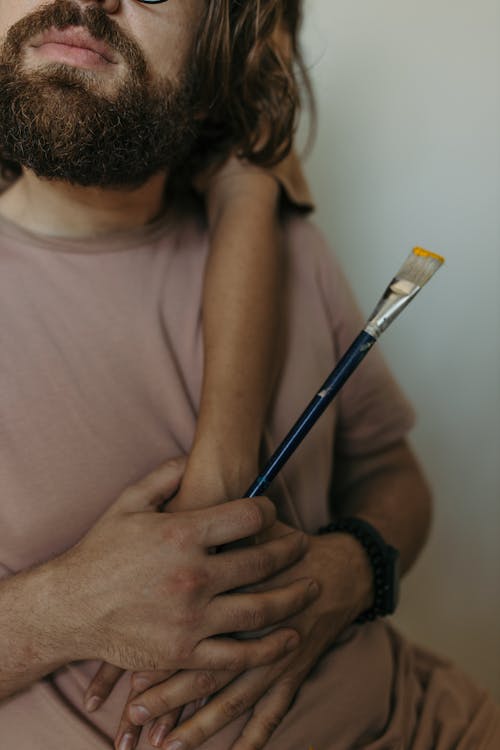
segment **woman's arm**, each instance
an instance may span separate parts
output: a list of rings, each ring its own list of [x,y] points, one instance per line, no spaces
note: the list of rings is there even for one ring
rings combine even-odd
[[[256,476],[259,452],[267,411],[281,360],[279,351],[283,268],[283,247],[278,209],[280,190],[278,182],[271,173],[241,162],[233,157],[211,180],[206,196],[211,245],[205,278],[203,302],[204,371],[201,401],[195,437],[179,499],[190,506],[208,504],[241,495]]]

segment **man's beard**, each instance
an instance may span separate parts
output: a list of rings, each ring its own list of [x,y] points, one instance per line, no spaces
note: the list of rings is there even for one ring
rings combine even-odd
[[[142,185],[152,176],[164,170],[172,170],[186,158],[197,136],[194,79],[188,75],[175,85],[169,80],[153,81],[146,61],[138,47],[124,37],[100,7],[90,6],[85,13],[68,0],[55,0],[54,4],[24,18],[10,29],[0,55],[0,155],[29,169],[42,178],[61,180],[84,187],[123,188],[133,189]],[[99,73],[56,62],[46,63],[34,70],[25,71],[22,65],[23,48],[34,35],[51,27],[62,28],[68,25],[84,26],[96,39],[102,39],[121,54],[128,66],[126,80],[116,83],[116,92],[111,96],[99,92]]]

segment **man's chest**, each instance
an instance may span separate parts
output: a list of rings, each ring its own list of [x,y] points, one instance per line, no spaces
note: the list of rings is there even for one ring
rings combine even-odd
[[[81,273],[77,280],[74,267],[68,264],[67,273],[58,276],[56,284],[41,267],[39,276],[19,272],[15,287],[0,284],[0,317],[3,322],[0,334],[0,562],[14,572],[59,553],[76,542],[127,485],[139,479],[169,457],[187,452],[192,441],[202,364],[197,315],[187,316],[181,337],[170,323],[168,312],[152,278],[122,275],[123,285],[113,291],[105,278],[91,278]]]

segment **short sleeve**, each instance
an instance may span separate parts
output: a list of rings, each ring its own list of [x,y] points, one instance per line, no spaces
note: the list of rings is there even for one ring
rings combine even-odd
[[[288,202],[292,206],[300,209],[304,212],[308,213],[314,211],[314,203],[308,183],[303,171],[301,163],[296,152],[293,150],[288,156],[271,169],[271,171],[280,184],[283,195]]]
[[[303,171],[301,163],[296,151],[292,149],[288,156],[274,166],[271,170],[281,187],[283,197],[288,204],[295,208],[299,208],[303,213],[308,213],[314,210],[314,203],[308,183]],[[285,60],[288,65],[292,66],[293,53],[291,37],[285,25],[280,22],[274,31],[274,41],[277,53]]]
[[[377,344],[365,358],[337,396],[338,420],[336,434],[336,453],[346,456],[359,456],[379,451],[404,438],[416,421],[413,409],[386,365]],[[337,260],[327,248],[323,254],[319,282],[330,320],[335,354],[337,362],[367,323],[359,309],[349,284]]]

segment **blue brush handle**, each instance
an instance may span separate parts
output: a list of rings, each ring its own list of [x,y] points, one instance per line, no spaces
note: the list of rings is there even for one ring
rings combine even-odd
[[[338,392],[366,355],[377,339],[365,331],[362,331],[338,363],[321,388],[271,457],[262,472],[247,491],[244,497],[254,497],[263,494],[269,485],[333,399]]]

